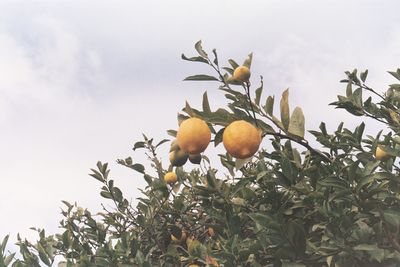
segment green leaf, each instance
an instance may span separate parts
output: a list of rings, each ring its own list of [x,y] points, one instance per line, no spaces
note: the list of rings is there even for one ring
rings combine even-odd
[[[220,129],[214,137],[214,145],[215,147],[222,142],[223,133],[225,128],[221,128],[223,129]]]
[[[287,88],[282,94],[282,97],[280,103],[281,119],[284,129],[287,130],[289,126],[290,117],[289,108],[288,98],[289,92]]]
[[[38,251],[39,257],[42,262],[48,266],[51,266],[51,262],[44,249],[39,243],[38,246]]]
[[[291,117],[290,118],[289,126],[288,128],[288,132],[299,137],[304,138],[305,128],[305,120],[304,115],[301,108],[300,107],[296,107],[293,112]]]
[[[144,166],[142,164],[137,163],[135,164],[131,165],[133,166],[128,166],[131,168],[135,170],[140,173],[144,173],[142,174],[146,173],[144,172],[145,170]]]
[[[233,59],[229,59],[228,61],[234,70],[235,69],[240,66],[238,65],[240,64],[237,64]]]
[[[362,88],[358,88],[353,92],[353,96],[352,98],[354,102],[354,104],[358,107],[362,107]]]
[[[295,250],[297,255],[302,255],[305,253],[306,245],[306,240],[305,231],[303,227],[303,226],[296,222],[292,221],[290,221],[289,223],[288,221],[287,234],[288,238]]]
[[[216,179],[215,174],[212,170],[208,170],[207,173],[206,177],[207,179],[208,186],[211,188],[215,188],[216,186]]]
[[[184,79],[184,81],[217,81],[219,80],[215,77],[208,75],[202,74],[198,74],[200,75],[189,76]]]
[[[261,96],[263,89],[263,81],[261,76],[261,83],[260,87],[255,90],[255,103],[258,107],[259,106],[261,98]]]
[[[171,141],[168,139],[164,139],[162,140],[158,143],[157,144],[155,147],[158,147],[164,143],[169,142],[167,141]]]
[[[298,174],[297,170],[294,168],[291,162],[287,157],[283,156],[282,155],[281,166],[283,175],[290,180],[291,183],[294,183]]]
[[[176,137],[177,133],[177,131],[175,130],[167,130],[167,134],[173,137]]]
[[[103,198],[110,199],[112,199],[112,196],[110,192],[106,191],[101,191],[100,194]]]
[[[103,175],[102,177],[101,173],[94,169],[89,169],[94,173],[90,174],[88,174],[97,180],[101,182],[105,181],[104,180]]]
[[[6,235],[3,240],[1,244],[1,247],[0,248],[3,255],[4,255],[5,250],[9,237],[9,235]]]
[[[203,97],[203,99],[202,104],[204,113],[208,114],[212,112],[211,111],[208,99],[207,92],[208,91],[204,92]]]
[[[243,64],[243,66],[245,66],[250,69],[251,67],[252,60],[253,54],[254,53],[250,53],[245,60]]]
[[[368,69],[367,69],[363,72],[361,72],[360,77],[363,82],[365,82],[368,74]]]
[[[182,53],[181,57],[183,60],[195,62],[199,62],[208,64],[209,63],[208,60],[202,57],[198,56],[199,57],[194,57],[188,58],[183,54]]]
[[[201,57],[208,58],[208,57],[207,53],[203,50],[202,46],[202,42],[200,39],[197,43],[196,41],[195,48],[197,52],[198,52]]]
[[[236,170],[240,170],[243,166],[250,162],[252,157],[248,157],[250,158],[240,159],[236,159],[235,164],[235,166]]]
[[[273,111],[274,101],[274,97],[268,96],[267,100],[266,101],[266,105],[264,106],[264,110],[271,116],[273,116]]]
[[[234,69],[226,67],[221,68],[225,70],[231,75],[233,75]]]
[[[385,221],[392,226],[396,228],[399,226],[400,222],[400,211],[392,209],[388,209],[383,212],[384,218]]]
[[[346,94],[347,98],[352,98],[352,93],[353,95],[352,90],[352,83],[350,82],[348,82],[346,89]]]
[[[212,51],[214,55],[214,61],[213,61],[216,66],[217,64],[217,67],[219,63],[218,62],[218,56],[216,50],[217,49],[213,49]]]
[[[7,266],[11,263],[14,258],[15,254],[16,253],[11,253],[11,254],[6,257],[5,257],[4,261],[4,265]]]
[[[328,177],[324,179],[318,181],[318,185],[319,184],[326,187],[332,187],[337,188],[341,190],[350,192],[350,188],[349,184],[345,181],[339,178],[335,177]]]
[[[257,229],[268,228],[272,223],[273,225],[273,221],[271,217],[265,214],[259,213],[253,213],[248,215],[250,218],[251,219],[258,225]]]
[[[144,148],[145,146],[145,142],[141,141],[137,142],[134,144],[133,150],[135,150],[139,148]]]
[[[400,81],[400,74],[398,70],[396,71],[398,72],[388,71],[389,75],[390,74],[398,80]]]

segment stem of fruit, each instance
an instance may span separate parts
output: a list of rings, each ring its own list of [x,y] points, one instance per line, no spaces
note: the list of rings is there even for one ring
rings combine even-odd
[[[252,103],[250,93],[250,82],[248,81],[246,82],[244,87],[248,98],[251,110],[253,114],[253,118],[256,125],[258,128],[258,125],[254,109]]]

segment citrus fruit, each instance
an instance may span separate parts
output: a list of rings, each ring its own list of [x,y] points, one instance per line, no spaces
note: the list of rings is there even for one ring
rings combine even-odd
[[[187,267],[201,267],[197,264],[191,264]]]
[[[378,160],[385,160],[389,158],[391,156],[382,149],[378,146],[377,147],[375,153],[375,158]]]
[[[248,67],[244,66],[240,66],[236,68],[233,73],[233,79],[237,81],[242,83],[245,82],[249,81],[249,79],[251,75],[250,70]]]
[[[214,229],[211,227],[209,227],[208,230],[208,235],[211,236],[209,237],[214,236],[215,232],[214,234]]]
[[[168,184],[175,183],[177,181],[177,177],[176,173],[172,172],[167,172],[164,177],[164,181]]]
[[[177,133],[177,139],[179,147],[185,152],[189,154],[197,154],[203,152],[207,147],[211,139],[211,132],[206,122],[198,118],[189,118],[182,122],[179,129]]]
[[[171,235],[171,241],[175,243],[180,243],[185,241],[187,237],[186,232],[184,231],[182,231],[181,236],[181,238],[179,239],[172,234]]]
[[[198,154],[190,154],[189,157],[189,161],[194,164],[200,164],[202,158],[200,153]]]
[[[177,150],[175,150],[169,153],[169,158],[171,165],[179,167],[180,166],[182,166],[187,162],[189,155],[183,151],[179,149]]]
[[[233,122],[224,129],[223,136],[223,143],[225,148],[229,154],[236,158],[242,159],[247,158],[254,155],[257,151],[260,145],[261,141],[261,135],[257,128],[248,122],[243,120],[239,120]]]

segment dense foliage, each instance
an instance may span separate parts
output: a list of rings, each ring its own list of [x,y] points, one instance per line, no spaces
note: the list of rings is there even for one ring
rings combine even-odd
[[[400,84],[392,84],[385,93],[381,94],[365,84],[368,72],[345,72],[346,94],[331,104],[354,115],[379,121],[384,129],[373,136],[364,136],[364,122],[351,130],[340,124],[334,132],[328,132],[323,122],[317,130],[308,131],[315,139],[312,146],[304,137],[304,117],[301,108],[297,107],[289,114],[289,90],[284,90],[278,108],[274,108],[274,96],[269,96],[262,100],[263,83],[253,91],[250,82],[241,83],[230,78],[239,65],[233,60],[229,60],[230,67],[221,67],[215,48],[209,56],[198,41],[195,46],[198,56],[191,57],[181,56],[184,60],[208,64],[216,75],[202,74],[188,77],[184,80],[214,81],[227,97],[227,108],[210,109],[207,93],[203,95],[202,109],[195,109],[187,103],[177,118],[180,122],[189,117],[198,117],[207,122],[213,134],[213,145],[221,145],[223,129],[234,120],[247,120],[262,130],[263,142],[258,152],[250,159],[236,160],[226,153],[218,155],[224,169],[214,169],[208,158],[212,153],[211,144],[203,154],[199,166],[188,163],[181,167],[173,167],[160,160],[158,147],[170,144],[170,140],[157,141],[147,137],[134,144],[133,150],[146,153],[153,169],[145,169],[144,165],[134,162],[131,157],[118,160],[119,164],[132,169],[148,183],[135,208],[110,177],[108,164],[99,162],[91,175],[101,183],[101,196],[113,203],[113,209],[106,208],[95,214],[74,204],[64,201],[63,217],[58,235],[47,235],[43,229],[36,229],[40,237],[35,243],[18,237],[20,256],[5,251],[7,236],[0,248],[0,266],[49,266],[61,259],[59,266],[186,266],[191,264],[214,266],[400,266],[400,260],[400,194],[399,167],[395,157],[400,155]],[[179,180],[174,184],[166,184],[164,174],[174,170]],[[386,155],[378,160],[374,155],[378,145]],[[251,53],[242,65],[251,68]],[[389,73],[400,81],[400,70]],[[168,135],[175,136],[176,130],[169,130]]]

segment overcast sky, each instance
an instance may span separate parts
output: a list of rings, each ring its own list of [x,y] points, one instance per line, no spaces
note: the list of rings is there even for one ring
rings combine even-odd
[[[167,138],[166,129],[177,128],[176,115],[187,99],[193,106],[199,106],[202,93],[207,89],[212,108],[223,107],[226,102],[214,83],[200,83],[181,82],[185,76],[209,72],[202,65],[181,61],[180,54],[194,55],[193,44],[201,38],[205,49],[217,48],[221,61],[233,58],[241,62],[249,52],[254,52],[252,71],[253,83],[257,84],[256,76],[264,75],[265,93],[279,97],[284,88],[290,87],[290,106],[302,106],[308,129],[313,129],[325,120],[332,130],[341,121],[346,121],[349,128],[361,122],[342,111],[336,111],[328,104],[336,100],[336,95],[344,93],[344,86],[339,83],[344,71],[356,68],[370,70],[369,83],[382,93],[393,80],[385,71],[400,68],[400,36],[399,1],[298,1],[294,0],[226,1],[160,1],[0,1],[0,189],[0,237],[10,233],[14,241],[17,232],[32,238],[29,226],[45,227],[50,233],[56,231],[60,218],[61,200],[77,201],[81,205],[95,211],[100,209],[99,183],[87,175],[99,160],[110,163],[113,176],[132,200],[139,195],[137,188],[145,185],[141,176],[115,164],[116,159],[131,156],[137,161],[144,161],[143,154],[131,151],[133,144],[144,133],[157,139]],[[368,131],[376,132],[375,126]]]

